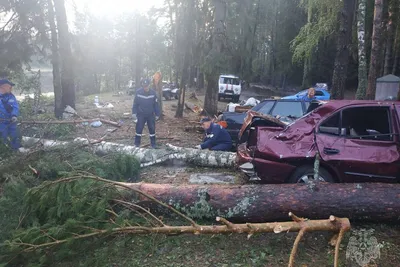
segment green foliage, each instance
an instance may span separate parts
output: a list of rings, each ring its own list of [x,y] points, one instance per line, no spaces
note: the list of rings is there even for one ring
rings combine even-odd
[[[86,171],[103,178],[121,181],[136,177],[139,173],[140,163],[133,156],[121,154],[112,154],[105,157],[99,157],[89,152],[75,147],[69,148],[57,149],[49,151],[40,151],[22,159],[24,164],[16,169],[21,158],[17,156],[9,158],[3,165],[0,165],[0,181],[11,175],[17,177],[27,173],[32,173],[30,166],[38,171],[40,180],[53,180],[68,176],[71,172],[78,171]]]
[[[321,40],[331,35],[336,31],[338,23],[337,15],[342,5],[342,1],[318,0],[302,0],[302,6],[308,11],[309,21],[301,28],[300,32],[292,42],[291,46],[294,53],[293,58],[293,62],[301,62],[305,59],[311,57],[313,52],[317,47]]]
[[[75,240],[74,236],[92,233],[98,230],[108,230],[114,227],[124,227],[136,223],[147,224],[140,218],[134,217],[133,213],[121,207],[115,207],[112,199],[121,198],[121,191],[114,186],[105,183],[84,178],[62,183],[57,179],[70,177],[81,171],[108,179],[121,181],[134,177],[138,174],[140,166],[138,161],[134,157],[120,154],[115,154],[104,157],[99,157],[89,152],[75,148],[40,151],[24,157],[10,154],[8,160],[0,163],[0,179],[2,187],[0,203],[0,265],[12,259],[13,265],[20,264],[31,266],[37,266],[48,265],[52,262],[81,254],[83,249],[102,241],[103,235],[86,240]],[[50,247],[45,250],[40,249],[19,255],[26,247],[20,243],[27,243],[35,245],[51,242],[57,239],[68,241],[57,246]]]
[[[41,87],[40,78],[40,71],[34,72],[36,71],[25,72],[21,71],[16,73],[13,76],[13,81],[16,85],[16,89],[17,89],[21,92],[25,93],[34,92],[39,88]]]

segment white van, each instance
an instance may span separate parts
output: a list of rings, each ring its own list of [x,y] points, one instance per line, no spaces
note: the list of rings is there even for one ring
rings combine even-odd
[[[240,97],[241,91],[241,82],[239,78],[239,77],[232,75],[220,75],[219,77],[219,81],[218,85],[219,89],[218,100],[222,98],[231,98],[233,102],[238,102]]]

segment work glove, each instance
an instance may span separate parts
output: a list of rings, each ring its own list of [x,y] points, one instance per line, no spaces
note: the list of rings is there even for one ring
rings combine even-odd
[[[137,115],[136,114],[132,114],[132,118],[135,122],[137,119]]]
[[[18,118],[14,116],[11,118],[11,122],[14,123],[18,122]]]
[[[201,151],[201,148],[202,150],[201,145],[198,145],[194,148],[196,149],[200,149]]]

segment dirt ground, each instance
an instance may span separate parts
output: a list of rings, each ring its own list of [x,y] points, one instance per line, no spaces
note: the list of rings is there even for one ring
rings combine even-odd
[[[293,233],[257,235],[249,240],[244,235],[190,236],[153,236],[135,237],[128,239],[120,237],[107,241],[107,245],[95,250],[86,252],[80,257],[71,262],[64,262],[56,266],[192,266],[196,267],[213,266],[269,266],[274,267],[287,266],[290,252],[295,237]],[[107,134],[104,141],[133,145],[133,140],[135,133],[135,125],[131,118],[132,96],[107,93],[98,95],[101,103],[111,103],[114,108],[97,108],[94,104],[94,96],[89,96],[78,99],[76,109],[80,117],[89,119],[100,118],[122,123],[122,127],[118,128],[115,132],[108,132],[116,127],[106,125],[96,128],[80,124],[70,138],[77,137],[87,137],[91,139],[103,138]],[[372,230],[380,248],[380,256],[364,266],[370,267],[393,266],[400,266],[400,230],[398,225],[372,224],[354,223],[352,233],[347,233],[340,249],[340,266],[357,267],[361,265],[346,257],[351,236],[358,236],[354,230],[365,229]],[[178,146],[192,147],[202,142],[203,132],[185,131],[185,128],[197,125],[200,116],[185,108],[184,118],[178,119],[174,117],[176,109],[177,100],[164,101],[164,119],[156,123],[157,142],[160,147],[168,143]],[[243,182],[241,174],[233,170],[222,169],[200,168],[186,165],[181,162],[176,161],[143,169],[135,182],[166,183],[181,184],[188,183],[191,175],[197,173],[221,172],[235,176],[237,184]],[[309,233],[300,244],[296,266],[308,267],[333,266],[333,248],[327,244],[333,235],[326,233]],[[368,245],[371,240],[359,240],[359,255],[370,256],[364,245]],[[142,141],[142,147],[149,147],[149,137],[146,127]],[[186,100],[202,107],[204,95],[198,94],[199,100]],[[224,110],[229,101],[219,102],[219,110]]]
[[[100,103],[109,103],[113,105],[113,108],[97,108],[94,104],[94,96],[88,96],[78,100],[76,108],[78,114],[84,118],[99,118],[111,120],[123,124],[120,128],[106,137],[104,141],[115,142],[133,145],[133,141],[135,134],[135,125],[131,117],[133,97],[125,94],[117,96],[110,93],[98,94]],[[167,101],[163,100],[163,119],[156,123],[157,145],[171,144],[186,147],[192,147],[199,144],[202,140],[204,133],[192,131],[185,131],[186,127],[192,127],[197,124],[200,119],[199,115],[185,108],[183,118],[175,118],[175,114],[177,106],[177,100],[171,100]],[[79,127],[77,135],[85,136],[86,134],[89,138],[96,139],[101,138],[106,134],[108,129],[113,129],[113,127],[108,125],[104,125],[99,128],[86,127],[82,126]],[[147,127],[145,127],[143,134],[141,147],[148,147],[150,142],[149,139]],[[188,102],[202,106],[204,95],[198,95],[199,100],[187,99]],[[219,102],[219,110],[225,110],[227,103]]]

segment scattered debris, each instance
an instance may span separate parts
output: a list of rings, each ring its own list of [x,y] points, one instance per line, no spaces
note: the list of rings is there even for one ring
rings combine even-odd
[[[69,119],[73,117],[78,115],[76,111],[71,106],[67,105],[64,111],[63,115],[63,119]]]
[[[199,114],[203,112],[203,109],[197,105],[194,104],[189,102],[186,102],[185,104],[186,108],[187,108],[194,112],[195,113]]]
[[[250,98],[245,102],[244,106],[251,106],[253,107],[259,104],[260,102],[260,101],[252,97]]]
[[[97,128],[102,126],[102,122],[98,120],[93,122],[89,125],[92,127]]]
[[[78,124],[87,125],[94,122],[99,121],[102,123],[114,126],[115,127],[120,127],[121,125],[120,121],[119,123],[103,119],[96,118],[95,119],[91,119],[71,120],[65,120],[61,121],[57,120],[51,121],[22,121],[21,124],[47,124],[45,125],[54,124]]]
[[[114,105],[110,103],[101,104],[97,103],[95,103],[96,107],[99,108],[114,108]]]
[[[227,107],[226,111],[231,112],[235,112],[235,108],[238,106],[240,106],[240,104],[234,103],[233,104],[232,102],[228,104]]]

